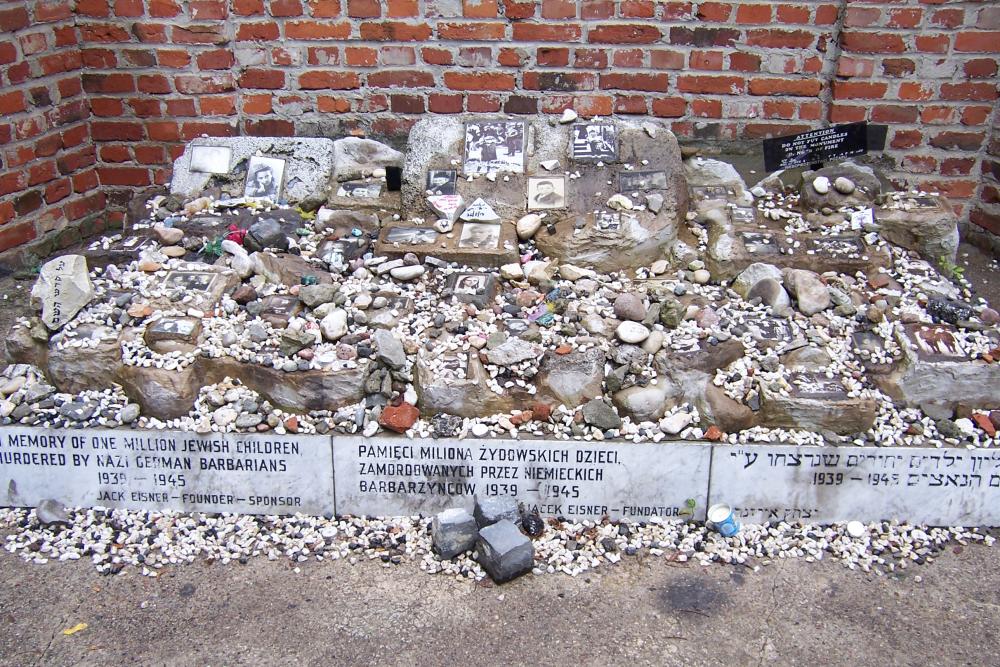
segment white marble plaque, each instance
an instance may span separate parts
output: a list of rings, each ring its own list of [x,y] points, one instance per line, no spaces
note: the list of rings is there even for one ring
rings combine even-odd
[[[616,444],[569,441],[465,440],[416,440],[377,438],[333,438],[337,514],[368,515],[429,515],[451,507],[473,508],[474,496],[509,495],[545,516],[560,516],[572,520],[607,516],[635,521],[648,520],[654,516],[705,519],[711,446],[706,444]]]
[[[888,448],[810,447],[756,445],[738,447],[718,446],[714,448],[709,503],[728,503],[739,520],[749,523],[776,521],[827,522],[855,520],[868,521],[897,519],[908,522],[935,525],[1000,525],[1000,451],[895,447]]]
[[[329,438],[317,436],[285,436],[273,434],[212,434],[204,437],[193,433],[160,431],[0,428],[0,505],[35,506],[48,497],[68,507],[100,506],[113,508],[277,514],[333,512],[333,476]]]

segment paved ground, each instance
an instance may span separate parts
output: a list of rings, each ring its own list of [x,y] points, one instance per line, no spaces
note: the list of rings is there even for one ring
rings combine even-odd
[[[0,551],[0,665],[255,665],[378,664],[705,665],[995,665],[1000,605],[999,549],[974,546],[949,549],[940,560],[896,576],[874,577],[831,563],[780,562],[755,573],[743,567],[680,565],[660,558],[630,559],[576,579],[561,575],[528,576],[499,588],[420,573],[415,564],[387,567],[369,561],[353,566],[345,562],[307,563],[296,574],[287,562],[256,559],[245,565],[183,565],[156,579],[143,578],[130,569],[114,577],[100,577],[88,563],[25,564],[18,558]],[[70,637],[61,631],[82,622],[90,627]]]

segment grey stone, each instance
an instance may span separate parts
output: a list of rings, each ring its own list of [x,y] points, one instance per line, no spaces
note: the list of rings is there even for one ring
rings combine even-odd
[[[565,355],[559,355],[552,352],[546,352],[535,380],[539,395],[552,397],[556,401],[571,408],[580,405],[584,402],[602,395],[602,384],[604,380],[605,355],[598,349],[589,349],[584,352],[575,351]]]
[[[320,329],[325,340],[332,341],[337,341],[347,333],[348,329],[347,321],[348,317],[347,312],[341,309],[334,309],[320,320]]]
[[[650,421],[658,421],[671,408],[675,406],[681,394],[680,390],[665,378],[661,378],[656,384],[649,384],[645,386],[632,386],[617,392],[612,399],[620,411],[632,417],[635,422]]]
[[[516,498],[509,496],[475,496],[474,514],[475,520],[480,529],[506,519],[516,525],[520,520],[520,515]]]
[[[53,499],[46,499],[40,502],[36,510],[36,516],[39,522],[43,525],[49,526],[56,525],[67,525],[71,523],[71,517],[60,502]]]
[[[313,308],[322,304],[332,302],[337,296],[339,292],[339,286],[332,284],[317,284],[302,286],[298,295],[299,299],[308,307]]]
[[[140,415],[140,405],[133,403],[128,403],[122,410],[119,417],[120,421],[124,424],[130,424],[136,420]]]
[[[507,367],[532,359],[538,359],[541,355],[542,351],[539,346],[524,340],[518,336],[507,340],[502,344],[493,349],[486,352],[486,357],[491,364]]]
[[[402,369],[405,365],[406,361],[406,355],[401,342],[389,331],[383,329],[379,329],[373,334],[372,339],[377,348],[376,355],[376,360],[394,370]]]
[[[47,261],[42,267],[39,276],[31,291],[31,300],[41,311],[41,320],[49,330],[55,331],[60,329],[77,315],[94,298],[94,289],[89,277],[86,259],[81,255],[67,255]]]
[[[582,412],[585,421],[590,425],[598,428],[602,430],[615,429],[621,428],[622,420],[608,404],[600,398],[596,398],[583,405]]]
[[[259,251],[268,248],[282,250],[288,250],[288,240],[280,224],[272,218],[263,218],[250,225],[243,243],[252,251]]]
[[[478,562],[496,583],[500,583],[508,581],[520,575],[530,572],[534,565],[534,549],[531,540],[520,531],[515,524],[506,519],[481,529],[477,546]]]
[[[397,167],[402,167],[404,159],[403,153],[377,141],[355,137],[346,137],[333,142],[333,169],[336,181],[341,182],[358,179],[370,175],[376,168]]]
[[[686,313],[686,308],[679,300],[669,297],[663,300],[660,305],[659,316],[660,322],[665,326],[672,329],[680,325],[684,318]]]
[[[325,190],[332,177],[334,142],[329,138],[241,137],[202,138],[192,141],[174,162],[170,187],[171,193],[187,198],[199,195],[212,184],[223,185],[234,194],[242,195],[249,158],[256,154],[285,159],[284,198],[292,202],[303,201],[316,193]],[[233,169],[229,175],[216,175],[190,171],[191,152],[194,146],[222,146],[231,148]]]
[[[782,274],[780,269],[774,265],[758,262],[750,265],[739,274],[731,286],[733,290],[742,297],[747,298],[750,291],[759,281],[768,278],[781,282],[782,280]]]
[[[791,315],[791,301],[788,294],[779,281],[772,278],[765,278],[756,282],[747,294],[745,298],[749,301],[759,297],[762,303],[771,307],[774,314],[780,317]]]
[[[432,523],[432,542],[435,552],[443,559],[450,559],[474,548],[479,535],[478,527],[475,519],[467,510],[460,508],[446,510],[436,515]]]
[[[279,345],[279,352],[284,356],[292,356],[301,350],[314,344],[316,339],[311,333],[294,330],[286,330],[282,332]]]
[[[625,293],[618,296],[614,302],[614,315],[620,319],[640,322],[645,318],[646,310],[643,301],[639,296],[631,293]]]
[[[804,315],[812,315],[832,307],[832,300],[826,286],[815,272],[802,269],[785,269],[782,273],[785,287],[797,301],[798,308]]]

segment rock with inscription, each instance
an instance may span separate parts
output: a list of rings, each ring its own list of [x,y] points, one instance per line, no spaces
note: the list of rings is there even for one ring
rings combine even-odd
[[[376,357],[378,361],[391,369],[396,370],[402,369],[406,363],[406,354],[399,339],[394,336],[391,332],[383,329],[379,329],[373,334],[372,339],[376,347]]]
[[[865,432],[873,426],[877,414],[878,404],[874,399],[850,396],[836,377],[828,378],[823,373],[793,373],[787,378],[792,388],[787,397],[763,385],[760,411],[757,416],[759,425],[774,428],[799,428],[817,432],[828,430],[841,435],[849,435]]]
[[[41,320],[49,330],[55,331],[60,329],[77,315],[94,297],[94,289],[90,279],[86,259],[81,255],[65,255],[46,262],[42,267],[37,280],[31,291],[31,301],[41,312]]]
[[[117,335],[110,335],[106,337],[97,337],[93,345],[85,347],[65,347],[53,346],[48,353],[47,375],[60,391],[70,393],[78,393],[89,390],[110,388],[118,381],[117,377],[123,366],[122,357],[122,349]],[[81,326],[78,331],[85,329]]]
[[[959,241],[958,220],[952,207],[945,198],[925,196],[891,201],[885,206],[878,209],[875,214],[875,222],[878,226],[880,234],[889,242],[917,252],[928,262],[937,263],[943,258],[950,262],[955,262]]]
[[[610,405],[600,398],[596,398],[583,405],[582,411],[583,417],[586,423],[601,430],[617,429],[622,426],[622,420]]]
[[[508,520],[503,520],[480,530],[477,546],[477,560],[495,582],[502,583],[513,579],[520,575],[530,572],[534,565],[534,548],[530,539],[522,533],[514,523]]]
[[[433,550],[443,559],[450,559],[475,548],[476,542],[479,536],[479,530],[475,519],[468,511],[462,508],[452,508],[439,513],[434,518],[431,528]]]
[[[143,414],[160,419],[174,419],[184,416],[192,409],[202,383],[193,366],[178,370],[167,370],[153,367],[123,366],[120,372],[122,387],[129,398],[139,404]]]
[[[520,520],[520,513],[516,499],[510,496],[475,496],[474,515],[476,523],[480,529],[494,524],[505,519],[517,525]]]

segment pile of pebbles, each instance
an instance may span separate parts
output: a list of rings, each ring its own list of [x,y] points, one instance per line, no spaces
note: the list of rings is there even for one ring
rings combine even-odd
[[[35,510],[0,509],[0,528],[8,532],[3,548],[30,563],[89,559],[100,574],[116,574],[131,567],[152,578],[175,566],[197,562],[248,563],[251,558],[284,559],[296,568],[308,562],[345,559],[353,565],[362,560],[380,561],[387,567],[415,561],[424,572],[477,581],[487,576],[470,551],[450,560],[440,560],[431,549],[431,520],[412,517],[373,519],[355,517],[267,516],[83,509],[67,511],[64,523],[42,525]],[[560,573],[577,576],[628,558],[660,557],[675,562],[738,564],[756,571],[779,560],[802,557],[807,563],[831,558],[849,568],[882,575],[933,562],[949,545],[983,544],[990,547],[996,540],[990,532],[975,528],[934,528],[887,522],[871,522],[859,536],[852,536],[844,523],[825,526],[779,522],[763,525],[744,525],[740,534],[726,539],[696,522],[653,520],[647,523],[595,521],[569,522],[549,518],[540,537],[534,538],[535,575]]]

